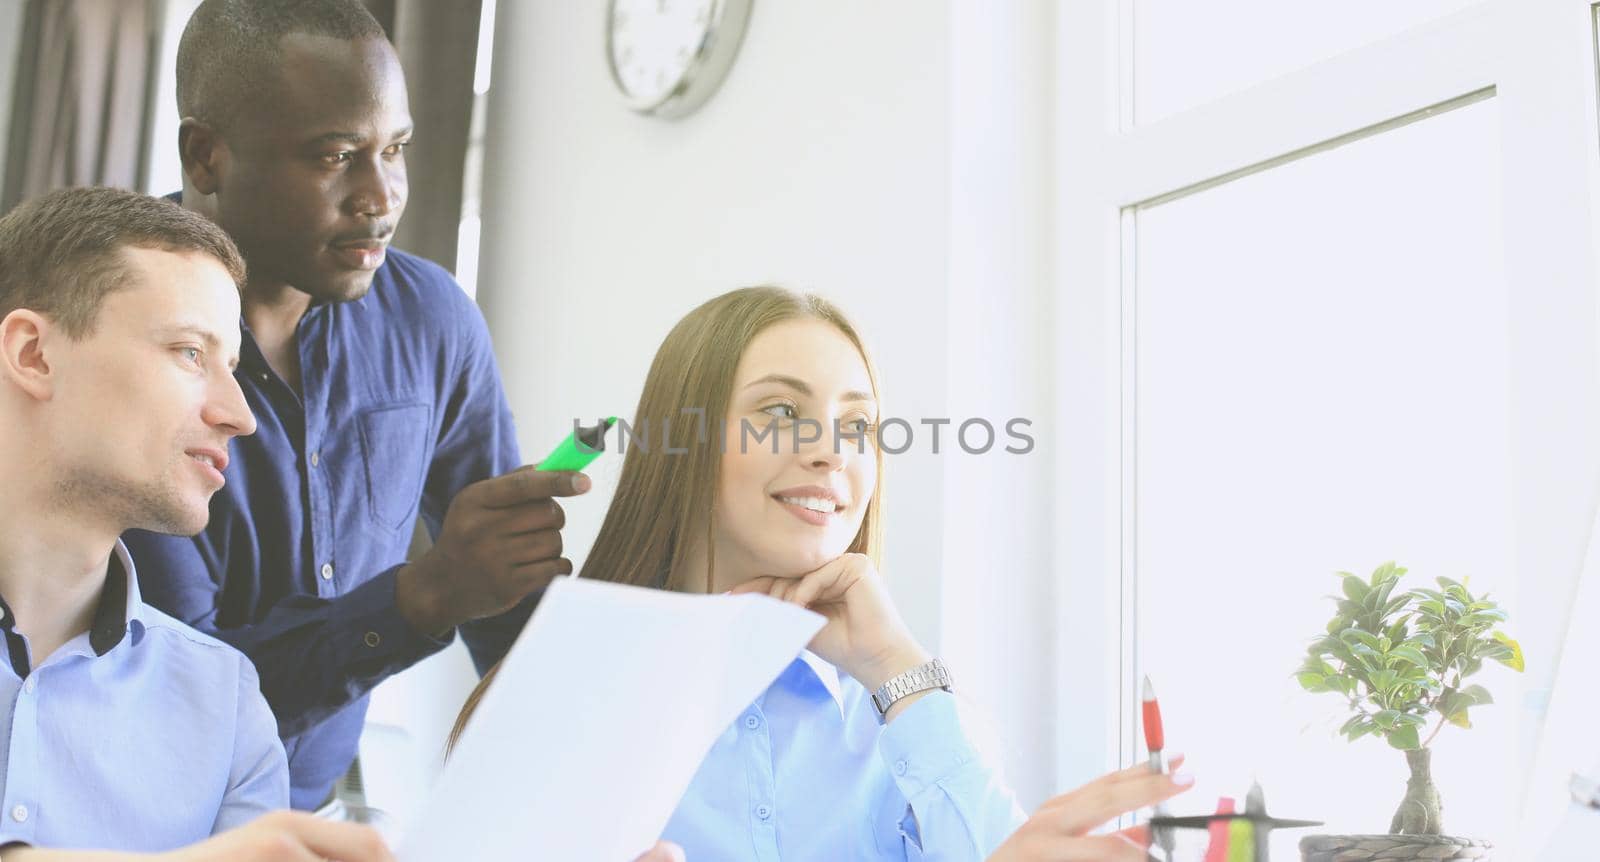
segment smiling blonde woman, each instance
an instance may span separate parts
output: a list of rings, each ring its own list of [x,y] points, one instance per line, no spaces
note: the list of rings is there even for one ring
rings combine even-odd
[[[872,446],[880,399],[878,380],[860,336],[836,307],[821,299],[766,286],[725,293],[691,312],[670,331],[651,364],[634,425],[659,431],[657,438],[628,449],[616,493],[581,577],[687,592],[761,592],[808,607],[828,620],[809,646],[717,739],[662,836],[684,847],[690,860],[984,859],[1024,823],[1024,813],[962,726],[947,674],[904,624],[879,576],[883,506],[883,456]],[[1179,789],[1164,776],[1143,782],[1125,775],[1109,777],[1136,806]],[[1077,817],[1030,824],[1017,838],[1056,838]],[[491,671],[469,699],[456,725],[458,736],[495,674]],[[685,418],[703,409],[704,424]],[[1130,852],[1133,844],[1106,838]]]

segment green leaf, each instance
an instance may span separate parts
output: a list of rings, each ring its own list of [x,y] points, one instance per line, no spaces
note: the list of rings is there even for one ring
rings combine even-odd
[[[1353,741],[1367,734],[1375,733],[1378,729],[1376,725],[1368,721],[1364,721],[1346,733],[1348,740]]]
[[[1393,671],[1387,670],[1381,670],[1372,673],[1370,679],[1372,684],[1378,691],[1386,694],[1392,691],[1396,686],[1399,680],[1399,675]]]
[[[1514,658],[1514,652],[1509,648],[1496,644],[1484,648],[1481,654],[1483,658],[1505,663]]]
[[[1499,643],[1509,648],[1513,652],[1510,659],[1495,659],[1518,672],[1523,672],[1525,668],[1524,656],[1519,643],[1499,631],[1494,631],[1491,636]]]
[[[1386,603],[1398,585],[1398,579],[1389,579],[1383,581],[1376,585],[1376,589],[1381,596],[1380,603]]]
[[[1387,734],[1387,741],[1392,747],[1402,750],[1414,750],[1422,748],[1417,727],[1408,725],[1397,729]]]
[[[1382,670],[1382,658],[1375,650],[1360,643],[1349,644],[1347,649],[1357,661],[1360,666],[1370,672],[1376,672]]]
[[[1420,650],[1413,646],[1403,644],[1390,649],[1387,656],[1407,661],[1418,667],[1426,668],[1430,663]]]
[[[1353,642],[1358,643],[1378,652],[1382,652],[1382,645],[1380,639],[1368,632],[1358,629],[1348,629],[1340,634],[1341,640],[1354,646]]]
[[[1298,683],[1308,692],[1324,692],[1329,689],[1324,682],[1324,677],[1320,674],[1307,672],[1298,674],[1296,676]]]
[[[1461,622],[1466,625],[1486,627],[1495,623],[1504,622],[1508,619],[1508,614],[1503,610],[1497,608],[1488,610],[1473,611],[1468,613],[1462,618]]]
[[[1452,690],[1447,690],[1437,698],[1433,705],[1440,714],[1447,716],[1463,709],[1468,705],[1459,692]]]
[[[1345,595],[1353,602],[1361,602],[1369,592],[1369,587],[1358,578],[1353,575],[1342,579],[1342,589]]]
[[[1398,672],[1404,682],[1421,685],[1428,677],[1428,672],[1426,668],[1399,661],[1390,668]]]
[[[1382,729],[1389,730],[1394,728],[1397,720],[1401,713],[1397,710],[1391,709],[1386,709],[1380,711],[1373,716],[1373,720]]]
[[[1448,716],[1448,721],[1453,724],[1462,728],[1471,729],[1472,725],[1468,717],[1467,711],[1464,709]]]
[[[1485,705],[1492,704],[1494,701],[1487,689],[1480,685],[1471,685],[1461,690],[1460,695],[1468,700],[1471,705]]]
[[[1332,657],[1340,661],[1348,671],[1361,666],[1356,655],[1344,644],[1340,643],[1331,650]]]
[[[1425,726],[1427,722],[1426,718],[1422,716],[1409,713],[1403,713],[1398,717],[1397,722],[1420,728]]]

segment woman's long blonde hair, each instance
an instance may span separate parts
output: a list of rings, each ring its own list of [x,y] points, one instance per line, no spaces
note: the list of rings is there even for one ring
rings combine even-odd
[[[706,590],[710,587],[715,513],[711,503],[717,499],[724,428],[738,363],[754,338],[773,324],[796,319],[820,319],[838,328],[857,348],[867,369],[875,398],[881,400],[876,369],[855,328],[834,305],[819,297],[768,286],[742,288],[714,298],[691,311],[669,332],[651,363],[632,426],[641,440],[630,441],[615,494],[580,577],[681,591],[693,589],[684,563],[696,545],[684,537],[700,536],[707,555]],[[877,479],[860,528],[846,552],[865,554],[880,566],[884,484],[882,455],[874,445]],[[497,673],[496,664],[469,695],[448,739],[452,749]],[[703,408],[704,423],[692,412]]]

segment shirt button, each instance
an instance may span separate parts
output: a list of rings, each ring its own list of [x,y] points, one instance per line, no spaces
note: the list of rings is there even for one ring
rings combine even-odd
[[[257,376],[261,383],[267,383],[270,379],[270,373],[267,371],[260,371]]]
[[[769,819],[772,815],[772,811],[770,807],[765,805],[757,806],[756,812],[755,812],[758,818],[764,821]]]
[[[309,457],[310,464],[313,468],[318,466],[319,462],[319,454],[316,452],[312,452]]]
[[[18,823],[24,823],[28,818],[29,812],[26,806],[22,805],[17,805],[12,809],[11,814],[12,819]]]
[[[377,648],[381,643],[381,637],[378,633],[369,631],[364,635],[364,642],[368,648]]]
[[[902,776],[906,775],[908,768],[907,762],[903,759],[897,760],[894,766],[894,771],[897,775]]]
[[[334,572],[333,565],[330,563],[325,563],[320,570],[321,577],[325,580],[331,580]]]
[[[754,730],[759,729],[761,722],[760,718],[752,714],[745,716],[744,723],[747,729]]]
[[[24,691],[30,694],[36,690],[36,682],[35,677],[31,676],[26,679],[23,685]]]

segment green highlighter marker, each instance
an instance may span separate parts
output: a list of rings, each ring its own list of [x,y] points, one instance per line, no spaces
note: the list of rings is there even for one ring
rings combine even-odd
[[[580,471],[604,452],[606,433],[618,419],[613,416],[594,426],[578,428],[558,445],[535,469],[542,471]]]

